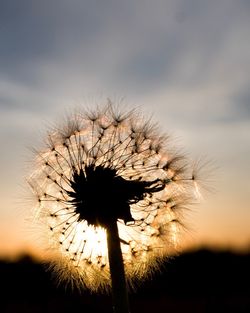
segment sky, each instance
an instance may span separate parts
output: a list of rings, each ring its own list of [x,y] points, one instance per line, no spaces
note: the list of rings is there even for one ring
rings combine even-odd
[[[250,2],[246,0],[171,0],[84,1],[76,0],[0,0],[0,7],[0,170],[0,255],[9,255],[28,249],[32,250],[34,240],[33,231],[26,222],[30,203],[23,195],[28,188],[25,182],[31,158],[30,147],[39,147],[48,127],[59,121],[61,116],[77,107],[91,107],[110,98],[121,106],[138,108],[159,123],[162,131],[171,134],[176,144],[180,146],[194,158],[211,160],[213,169],[209,184],[211,191],[205,193],[201,204],[187,212],[187,230],[184,235],[183,246],[194,247],[198,245],[206,245],[237,249],[250,247],[250,91],[249,87],[250,79]]]

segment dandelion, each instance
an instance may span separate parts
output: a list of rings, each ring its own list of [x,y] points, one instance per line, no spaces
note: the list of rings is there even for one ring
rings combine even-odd
[[[160,135],[157,127],[134,111],[120,113],[110,104],[101,109],[72,115],[63,126],[52,130],[48,135],[45,148],[36,152],[35,169],[28,179],[37,200],[36,217],[44,222],[50,245],[57,253],[53,268],[60,278],[96,291],[112,286],[115,309],[119,312],[128,312],[126,289],[136,280],[141,280],[159,266],[163,258],[169,255],[170,249],[177,244],[178,233],[182,227],[182,208],[194,200],[197,189],[192,170],[186,158],[167,145],[169,141],[168,137]]]

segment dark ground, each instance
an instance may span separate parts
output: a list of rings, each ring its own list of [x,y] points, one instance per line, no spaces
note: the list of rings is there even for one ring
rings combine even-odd
[[[184,313],[250,313],[250,254],[237,254],[229,252],[214,252],[204,249],[198,251],[185,253],[167,262],[164,266],[161,274],[156,274],[153,279],[143,284],[136,292],[130,295],[131,312],[155,313],[159,312]],[[87,292],[81,294],[67,290],[63,286],[57,287],[53,281],[50,273],[46,272],[42,265],[33,261],[27,256],[22,258],[17,262],[0,261],[0,277],[1,281],[0,294],[1,303],[0,308],[0,313],[46,313],[93,312],[112,313],[111,297],[107,295],[92,295]]]

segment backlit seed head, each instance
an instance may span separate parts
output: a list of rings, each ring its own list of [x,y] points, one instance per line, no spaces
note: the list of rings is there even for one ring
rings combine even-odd
[[[117,221],[126,275],[129,282],[143,278],[160,264],[162,259],[169,255],[172,248],[176,245],[179,231],[182,226],[180,210],[194,200],[197,186],[194,182],[191,168],[185,157],[173,152],[173,147],[167,147],[169,137],[160,135],[156,126],[141,117],[134,111],[117,114],[110,103],[104,109],[76,114],[69,118],[66,124],[51,131],[48,135],[45,148],[36,153],[35,169],[28,179],[29,183],[37,197],[36,217],[46,225],[46,231],[52,247],[57,253],[53,267],[60,279],[74,282],[79,285],[84,285],[94,291],[103,289],[110,285],[106,238],[106,230],[112,221]]]

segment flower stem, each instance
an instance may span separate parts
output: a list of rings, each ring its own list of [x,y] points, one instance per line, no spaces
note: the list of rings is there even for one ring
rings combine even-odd
[[[107,237],[108,253],[110,270],[112,285],[112,289],[113,305],[114,313],[129,313],[128,295],[127,290],[127,285],[125,275],[124,266],[121,249],[117,223],[115,219],[109,225],[107,229]]]

